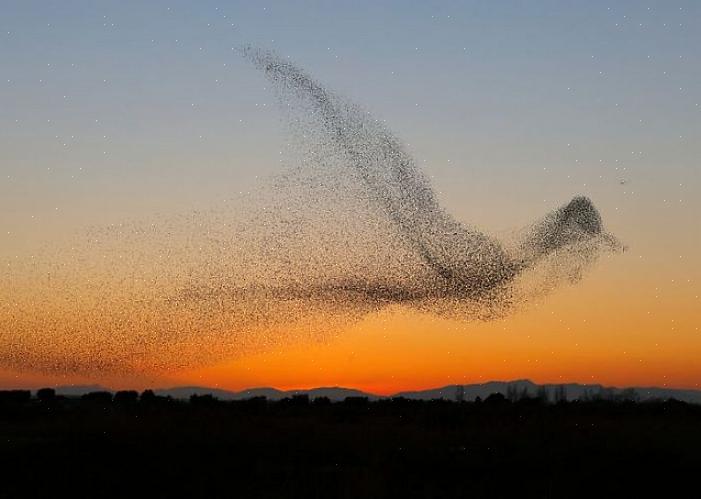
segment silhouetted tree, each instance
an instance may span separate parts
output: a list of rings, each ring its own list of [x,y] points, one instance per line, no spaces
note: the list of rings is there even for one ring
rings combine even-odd
[[[509,384],[507,387],[507,396],[506,394],[507,399],[511,402],[517,402],[519,398],[518,390],[517,386],[513,384]]]
[[[580,396],[579,400],[586,402],[592,401],[594,398],[590,389],[586,388],[583,391],[582,395]]]
[[[493,406],[497,406],[505,404],[507,401],[506,397],[501,393],[492,393],[484,399],[484,403]]]
[[[128,404],[135,404],[138,400],[139,396],[138,392],[134,391],[117,391],[114,396],[114,402],[117,404],[127,405]]]
[[[344,404],[350,406],[364,406],[368,404],[368,397],[356,396],[349,396],[344,399]]]
[[[247,414],[263,415],[267,413],[269,405],[271,404],[265,396],[258,396],[247,399],[235,401],[230,402],[230,406],[242,408]]]
[[[599,390],[598,395],[598,400],[609,401],[611,401],[615,399],[615,394],[613,389],[601,387]]]
[[[527,386],[523,386],[520,392],[518,399],[521,400],[528,399],[529,397],[529,393],[528,388]]]
[[[565,385],[558,385],[555,389],[553,398],[555,403],[563,403],[567,401],[567,390]]]
[[[541,385],[538,389],[536,397],[539,400],[543,403],[548,403],[549,399],[547,388],[545,386]]]
[[[151,403],[155,402],[157,397],[153,391],[154,390],[147,389],[142,392],[140,397],[140,401],[144,403]]]
[[[291,399],[290,400],[291,405],[298,406],[304,406],[309,405],[309,396],[306,394],[296,394],[298,395],[293,395]]]
[[[37,390],[36,397],[42,402],[50,402],[56,399],[56,394],[55,389],[51,388],[44,388]]]
[[[90,402],[106,404],[111,404],[113,396],[111,392],[105,391],[96,391],[94,392],[90,392],[82,395],[81,399],[87,402]]]
[[[210,407],[215,406],[219,404],[219,400],[211,394],[202,394],[200,395],[196,394],[192,394],[189,399],[191,405],[199,407]]]
[[[619,394],[618,399],[622,401],[633,402],[638,402],[640,398],[638,392],[633,388],[626,388]]]

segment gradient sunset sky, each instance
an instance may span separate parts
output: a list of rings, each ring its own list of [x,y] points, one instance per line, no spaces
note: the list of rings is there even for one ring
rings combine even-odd
[[[627,246],[626,252],[604,257],[580,284],[559,289],[533,307],[493,322],[453,322],[394,307],[367,317],[330,341],[292,345],[162,377],[86,376],[15,372],[0,366],[0,386],[11,387],[97,382],[116,388],[189,384],[236,389],[257,386],[288,388],[341,385],[382,393],[450,384],[524,378],[536,381],[698,387],[701,382],[701,260],[701,174],[701,4],[695,1],[380,2],[50,1],[4,0],[0,9],[0,257],[5,262],[27,261],[40,248],[92,226],[105,226],[165,213],[202,210],[255,188],[263,179],[280,172],[280,149],[286,133],[266,81],[231,49],[247,42],[289,57],[334,90],[369,109],[395,132],[430,176],[444,206],[459,220],[496,233],[523,226],[578,194],[589,196],[601,212],[607,228]]]

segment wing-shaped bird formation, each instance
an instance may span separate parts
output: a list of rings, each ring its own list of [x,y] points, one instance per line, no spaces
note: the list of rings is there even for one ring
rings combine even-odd
[[[296,165],[262,187],[260,193],[208,212],[166,217],[147,223],[130,223],[90,230],[84,236],[65,245],[54,244],[27,263],[11,262],[4,268],[0,290],[0,365],[14,369],[71,372],[154,372],[209,363],[310,338],[320,339],[392,304],[464,320],[500,317],[564,281],[574,281],[602,252],[620,247],[605,231],[599,214],[589,199],[579,196],[503,242],[458,221],[441,207],[428,180],[396,137],[366,111],[328,90],[296,66],[272,53],[246,46],[241,53],[272,82],[290,128]]]

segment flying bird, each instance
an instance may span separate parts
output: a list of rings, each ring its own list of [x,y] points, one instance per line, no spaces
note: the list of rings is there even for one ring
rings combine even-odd
[[[326,141],[326,146],[345,155],[345,166],[354,170],[383,214],[395,225],[404,240],[433,272],[433,279],[411,288],[396,282],[391,289],[384,285],[376,287],[379,295],[390,295],[408,301],[417,299],[449,297],[477,300],[494,299],[496,289],[502,289],[523,273],[549,257],[571,259],[573,250],[585,251],[590,256],[602,249],[614,249],[620,247],[616,238],[605,232],[599,212],[587,197],[578,196],[535,222],[526,230],[516,244],[509,247],[494,238],[458,221],[441,207],[428,180],[399,141],[384,125],[358,106],[328,90],[303,70],[272,52],[245,45],[242,49],[243,56],[261,70],[277,91],[284,109],[297,108],[311,118],[303,123],[306,133],[316,125],[319,129],[314,147],[319,147],[319,141]],[[362,289],[369,294],[373,288],[366,282],[344,282],[336,287]]]

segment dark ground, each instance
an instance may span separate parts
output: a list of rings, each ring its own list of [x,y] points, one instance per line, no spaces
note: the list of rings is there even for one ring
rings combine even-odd
[[[78,399],[64,399],[44,391],[41,401],[24,393],[0,393],[0,498],[35,497],[208,497],[282,498],[467,497],[472,498],[701,497],[701,407],[674,401],[642,403],[600,400],[551,404],[533,398],[512,403],[495,395],[483,402],[466,402],[389,400],[374,402],[354,398],[335,404],[323,399],[310,402],[305,396],[273,403],[260,398],[242,402],[220,402],[208,397],[196,397],[189,403],[134,393],[94,394]]]

